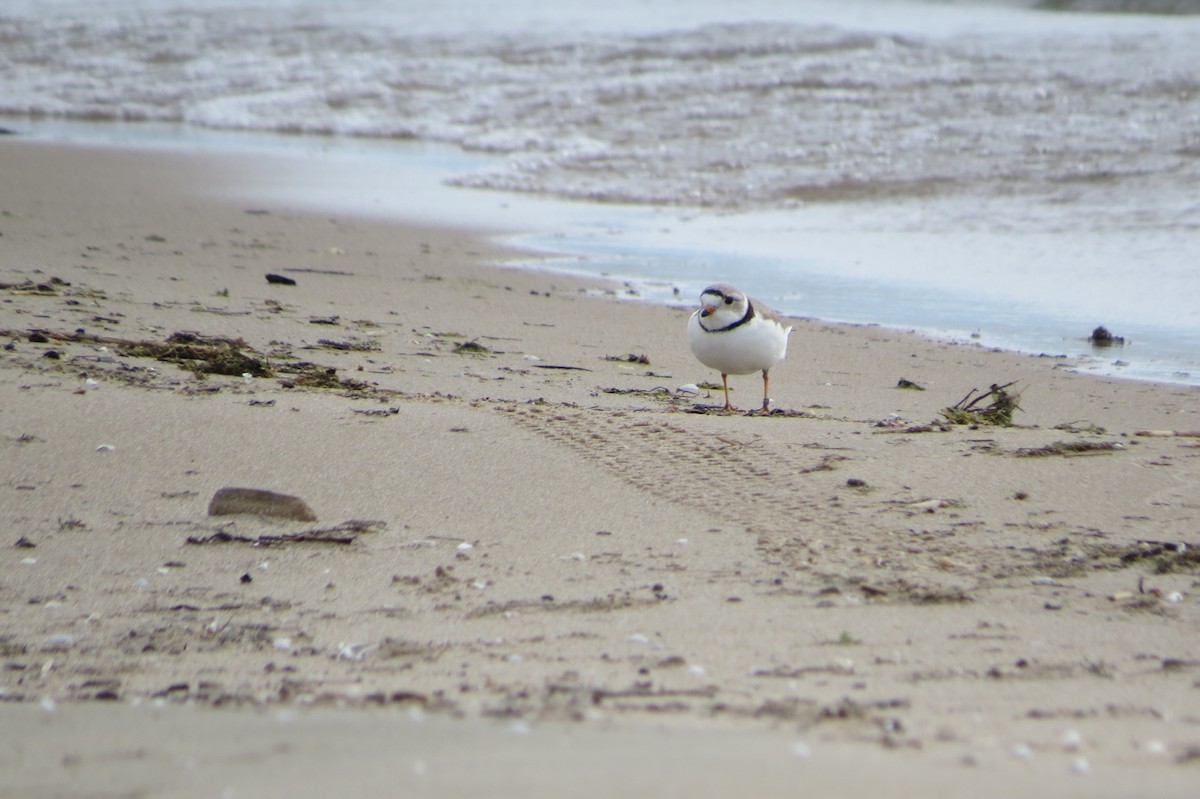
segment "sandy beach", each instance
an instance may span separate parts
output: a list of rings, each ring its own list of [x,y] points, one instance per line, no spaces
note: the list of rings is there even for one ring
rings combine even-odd
[[[791,796],[813,788],[837,795],[1011,796],[1195,796],[1200,764],[1200,389],[1076,375],[1071,361],[941,343],[894,331],[795,319],[789,358],[772,373],[773,416],[715,413],[720,391],[678,392],[716,379],[691,356],[683,336],[688,310],[624,301],[625,287],[498,265],[514,257],[480,233],[244,204],[219,190],[264,168],[254,158],[67,147],[9,137],[0,146],[0,688],[0,795],[13,797],[390,795],[595,796]],[[1011,426],[950,425],[940,412],[975,390],[1012,383],[1021,398]],[[226,486],[299,496],[316,520],[209,513],[211,499]],[[735,404],[755,408],[762,383],[754,376],[732,378]]]

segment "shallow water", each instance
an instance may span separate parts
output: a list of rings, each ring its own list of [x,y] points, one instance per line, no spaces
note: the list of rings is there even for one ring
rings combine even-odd
[[[365,160],[352,181],[316,179],[289,189],[316,201],[384,213],[494,216],[496,226],[531,232],[521,242],[570,255],[563,267],[635,279],[649,296],[690,299],[707,282],[736,282],[790,313],[919,329],[1028,351],[1093,356],[1082,339],[1099,323],[1133,341],[1122,350],[1097,353],[1084,366],[1098,371],[1200,384],[1200,93],[1200,18],[1037,13],[1020,7],[871,0],[781,3],[662,0],[543,4],[529,0],[424,4],[379,0],[174,3],[170,0],[9,0],[0,16],[0,113],[15,115],[8,127],[37,127],[36,120],[155,121],[187,140],[203,129],[303,134],[254,146],[307,147],[346,168]],[[404,203],[386,177],[416,171],[436,202]],[[441,182],[488,191],[445,194],[433,189]],[[113,136],[137,139],[139,126],[110,125]]]

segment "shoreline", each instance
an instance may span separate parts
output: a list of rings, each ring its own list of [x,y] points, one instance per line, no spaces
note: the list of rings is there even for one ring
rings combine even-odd
[[[697,294],[706,282],[695,277],[693,263],[710,260],[700,253],[712,251],[724,266],[718,277],[780,259],[791,246],[778,228],[791,226],[766,211],[747,211],[728,217],[704,218],[704,229],[697,229],[688,210],[630,206],[600,211],[587,204],[521,193],[465,188],[444,182],[452,171],[481,169],[488,159],[460,152],[454,147],[419,142],[378,152],[379,141],[351,138],[326,139],[251,132],[196,129],[184,134],[159,123],[124,123],[115,128],[124,132],[113,138],[113,123],[57,122],[35,124],[31,143],[135,152],[146,147],[152,152],[242,161],[248,174],[232,176],[223,191],[225,201],[240,197],[249,205],[286,205],[300,212],[447,227],[463,227],[492,234],[492,245],[515,251],[519,267],[624,287],[648,302],[670,305],[681,295]],[[839,263],[855,272],[873,251],[899,252],[915,246],[929,257],[911,257],[905,267],[923,275],[930,260],[955,261],[1013,245],[982,232],[948,237],[940,252],[932,243],[874,229],[888,224],[886,212],[859,209],[859,225],[875,232],[865,239],[816,206],[804,214],[805,245],[815,273],[797,284],[801,295],[811,294],[803,317],[832,324],[876,325],[896,333],[1035,356],[1062,356],[1084,374],[1195,387],[1198,367],[1186,346],[1193,334],[1185,328],[1114,322],[1107,313],[1080,316],[1071,323],[1030,306],[1020,324],[991,316],[988,307],[1020,298],[975,300],[969,293],[957,298],[962,307],[927,310],[921,324],[896,314],[894,306],[924,302],[920,283],[875,286],[863,273],[846,281],[830,272],[830,264]],[[622,244],[657,263],[654,278],[626,273],[612,247]],[[1123,345],[1104,349],[1084,345],[1091,330],[1102,323],[1123,339]],[[765,286],[755,285],[755,294],[787,314],[791,296],[764,295]],[[841,296],[854,289],[862,295],[855,310],[826,295]],[[727,242],[756,240],[753,255]],[[423,197],[419,205],[406,198],[408,194]]]
[[[635,774],[671,780],[670,752],[699,735],[713,753],[740,739],[779,741],[784,763],[747,774],[748,793],[771,794],[795,767],[816,784],[845,785],[845,763],[865,760],[864,784],[884,791],[896,775],[940,790],[995,795],[1024,780],[1053,795],[1115,795],[1151,785],[1158,796],[1189,795],[1199,737],[1200,568],[1194,560],[1200,451],[1188,433],[1200,429],[1197,389],[1070,373],[1041,358],[933,342],[877,329],[798,320],[788,358],[771,376],[777,417],[693,413],[698,399],[660,390],[713,379],[687,352],[681,309],[613,301],[596,282],[490,265],[505,252],[473,232],[223,201],[209,192],[228,170],[252,177],[253,160],[61,147],[6,140],[0,144],[1,330],[55,332],[48,342],[10,335],[0,353],[0,510],[5,526],[0,698],[74,759],[75,768],[47,774],[32,753],[0,771],[2,791],[65,790],[100,796],[111,740],[142,735],[133,702],[177,725],[193,705],[218,729],[193,755],[233,785],[259,785],[266,774],[284,791],[311,777],[312,748],[296,743],[252,775],[234,766],[219,740],[263,713],[318,705],[305,730],[369,729],[375,705],[426,714],[474,755],[506,741],[532,783],[511,789],[549,796],[573,768],[539,755],[540,727],[610,734],[648,756]],[[970,389],[1016,380],[1023,389],[1016,428],[931,425]],[[271,375],[207,374],[197,358],[127,348],[125,342],[164,344],[181,330],[236,343]],[[303,498],[319,521],[208,516],[209,499],[224,485],[263,488]],[[146,741],[140,766],[113,780],[127,790],[162,784],[189,796],[176,752]],[[341,751],[328,772],[354,784],[356,757]],[[389,740],[365,736],[363,757],[391,761]],[[734,379],[735,402],[754,397],[754,376]],[[311,540],[314,531],[341,530],[350,543]],[[265,273],[288,275],[297,285],[268,284]],[[903,377],[925,390],[896,389]]]

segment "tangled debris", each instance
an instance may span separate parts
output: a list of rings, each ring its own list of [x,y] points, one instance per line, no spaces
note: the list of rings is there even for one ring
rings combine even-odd
[[[1058,455],[1067,456],[1102,453],[1123,450],[1124,446],[1120,442],[1106,441],[1060,441],[1040,447],[1019,449],[1012,453],[1019,457],[1037,457]]]
[[[257,546],[276,546],[294,543],[328,543],[346,545],[354,543],[360,534],[372,532],[377,528],[385,526],[385,522],[373,521],[350,520],[329,528],[317,528],[290,533],[270,534],[255,536],[246,536],[232,533],[222,530],[208,536],[189,536],[185,542],[192,545],[203,545],[217,543],[247,543]]]
[[[320,347],[342,351],[371,352],[380,351],[382,348],[378,341],[370,340],[366,340],[352,339],[345,341],[332,340],[323,338],[318,340],[317,345]]]
[[[359,392],[371,389],[371,385],[363,381],[338,377],[336,368],[303,361],[281,364],[254,350],[244,339],[205,335],[186,331],[176,332],[163,341],[130,339],[114,336],[92,334],[81,330],[69,332],[33,328],[25,330],[0,329],[0,338],[26,339],[34,343],[83,343],[109,346],[124,357],[147,358],[174,364],[200,377],[211,375],[274,377],[281,373],[292,375],[279,380],[284,388],[325,388]],[[61,358],[63,354],[53,350],[54,355],[45,357]],[[276,357],[292,357],[284,353],[275,352]]]
[[[285,388],[303,388],[340,389],[350,391],[365,391],[371,388],[370,384],[364,381],[338,377],[336,368],[323,366],[307,362],[301,362],[280,370],[290,372],[294,377],[281,379],[280,384]]]
[[[25,295],[33,295],[56,296],[61,293],[62,288],[69,287],[71,283],[58,277],[52,277],[45,281],[37,282],[30,280],[26,280],[18,282],[0,282],[0,289],[14,294]]]
[[[492,350],[484,345],[480,344],[477,340],[470,340],[459,344],[454,347],[453,352],[457,354],[491,354]]]
[[[1099,561],[1108,561],[1112,568],[1128,568],[1136,566],[1149,566],[1152,573],[1157,574],[1184,573],[1200,573],[1200,546],[1194,543],[1162,541],[1143,539],[1128,545],[1107,545],[1093,548],[1092,557]]]
[[[269,377],[274,375],[274,370],[268,361],[256,354],[242,338],[232,339],[219,336],[207,336],[190,332],[175,332],[163,342],[149,341],[120,341],[116,343],[117,352],[124,356],[155,358],[160,361],[174,363],[197,374],[216,374],[236,376],[248,374],[257,377]]]
[[[992,384],[986,392],[980,392],[974,388],[954,406],[943,409],[940,414],[953,424],[984,426],[1011,426],[1013,413],[1020,408],[1019,404],[1020,394],[1006,391],[1017,382],[1013,381],[1002,385]],[[990,399],[986,405],[980,404]]]

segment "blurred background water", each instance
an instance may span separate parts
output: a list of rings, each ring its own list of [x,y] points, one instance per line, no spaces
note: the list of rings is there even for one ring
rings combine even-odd
[[[1083,370],[1200,385],[1200,15],[1098,13],[1105,0],[1068,12],[1008,3],[924,2],[913,0],[612,0],[607,3],[464,0],[429,3],[398,0],[7,0],[0,12],[0,115],[19,134],[122,145],[258,149],[302,166],[251,190],[393,217],[436,214],[441,220],[521,231],[520,243],[558,256],[555,267],[628,279],[646,299],[690,302],[708,282],[733,281],[790,314],[880,324],[1010,348],[1077,357]],[[1128,340],[1121,349],[1093,350],[1084,339],[1100,323]],[[1197,12],[1200,1],[1150,0],[1134,10]]]

